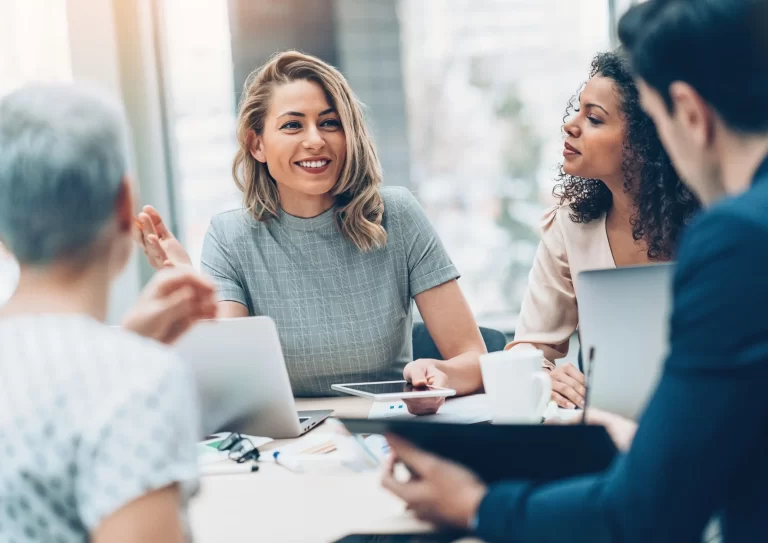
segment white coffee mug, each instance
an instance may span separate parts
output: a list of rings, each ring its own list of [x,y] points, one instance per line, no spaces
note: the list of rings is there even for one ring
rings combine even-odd
[[[514,349],[481,355],[480,364],[484,387],[492,408],[492,423],[497,424],[520,424],[539,423],[551,397],[551,381],[548,372],[542,369],[543,354],[540,350],[528,349]]]

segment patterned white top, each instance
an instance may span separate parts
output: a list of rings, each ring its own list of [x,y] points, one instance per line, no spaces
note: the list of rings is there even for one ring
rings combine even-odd
[[[83,542],[106,517],[145,493],[179,482],[182,494],[184,522],[187,500],[197,488],[196,440],[200,437],[195,385],[191,371],[163,346],[103,324],[85,316],[47,314],[0,318],[0,541]]]

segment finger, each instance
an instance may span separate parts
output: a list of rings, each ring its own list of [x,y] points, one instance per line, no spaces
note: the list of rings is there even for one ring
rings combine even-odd
[[[583,401],[583,397],[577,393],[575,389],[561,381],[553,379],[552,382],[552,388],[553,392],[558,392],[563,396],[569,401],[575,405],[580,405]]]
[[[171,237],[171,233],[166,227],[162,218],[158,211],[150,205],[148,205],[143,207],[143,212],[150,217],[155,230],[160,237],[161,238]]]
[[[584,375],[579,369],[569,363],[563,366],[564,372],[570,377],[576,381],[581,385],[586,385],[586,380]]]
[[[551,395],[551,399],[558,405],[558,407],[569,409],[574,409],[575,405],[562,395],[559,392],[553,391]]]
[[[383,474],[381,481],[383,488],[384,488],[405,501],[410,505],[409,498],[412,498],[412,492],[409,491],[408,485],[413,484],[417,484],[416,482],[412,483],[408,482],[404,483],[399,482],[395,477],[393,472],[385,471]]]
[[[216,317],[217,313],[218,304],[214,301],[200,304],[194,315],[200,319],[213,319]]]
[[[141,229],[145,237],[151,234],[157,235],[157,232],[153,224],[151,217],[147,213],[141,212],[137,217],[141,225]]]
[[[426,369],[422,365],[413,363],[409,365],[408,369],[408,375],[405,376],[406,380],[410,382],[414,386],[426,386],[428,383]]]
[[[159,239],[155,234],[150,234],[145,237],[146,241],[146,251],[149,258],[155,268],[158,262],[164,262],[167,258],[167,254],[160,244]]]
[[[163,271],[162,274],[158,274],[158,294],[162,296],[174,291],[182,287],[188,287],[193,289],[195,295],[201,299],[212,296],[215,292],[215,287],[211,281],[195,271],[194,269],[186,267],[174,267]]]
[[[442,387],[446,386],[448,379],[446,374],[435,367],[434,366],[430,366],[427,371],[427,383],[429,386]]]
[[[393,434],[387,434],[386,437],[391,448],[414,475],[421,478],[424,474],[432,473],[440,461],[437,457],[416,447],[406,440]]]
[[[586,393],[586,389],[583,384],[582,384],[572,377],[562,372],[558,372],[551,375],[551,378],[554,384],[555,381],[562,383],[572,389],[578,394],[578,398],[571,398],[572,400],[577,401],[582,401]]]
[[[182,321],[188,320],[192,314],[194,303],[194,290],[184,287],[164,297],[155,301],[157,317],[157,328],[163,337],[169,335],[172,327]]]
[[[397,455],[393,453],[388,455],[383,466],[383,472],[391,474],[394,476],[394,471],[397,460]]]
[[[581,424],[583,416],[583,412],[580,411],[572,416],[568,416],[564,418],[558,416],[554,416],[549,418],[544,421],[544,424],[553,425],[572,425]]]
[[[172,344],[188,331],[195,321],[194,319],[183,319],[172,324],[166,333],[162,341],[167,344]]]
[[[428,415],[437,413],[439,409],[445,402],[445,398],[421,398],[419,399],[403,399],[403,401],[406,405],[410,413],[414,415]]]
[[[398,481],[393,472],[384,472],[381,481],[383,487],[406,502],[408,510],[416,509],[422,500],[425,493],[425,485],[422,481],[412,478],[406,482]]]
[[[146,252],[146,246],[143,232],[135,223],[131,230],[131,235],[134,241]]]

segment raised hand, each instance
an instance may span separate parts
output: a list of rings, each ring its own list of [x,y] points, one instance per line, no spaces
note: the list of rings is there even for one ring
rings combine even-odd
[[[191,265],[191,260],[186,252],[177,239],[166,227],[161,216],[153,207],[148,205],[144,207],[137,217],[133,230],[133,238],[142,248],[151,266],[156,269],[184,265]]]
[[[179,267],[159,271],[141,293],[136,303],[124,318],[122,324],[123,328],[167,344],[173,343],[191,327],[197,320],[215,318],[217,314],[217,305],[214,285],[206,278],[197,273],[190,267]]]

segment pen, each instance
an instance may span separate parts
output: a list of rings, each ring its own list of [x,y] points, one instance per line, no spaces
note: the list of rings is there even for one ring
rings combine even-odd
[[[225,463],[212,464],[200,466],[201,475],[218,475],[239,474],[250,473],[258,471],[259,467],[257,464],[251,463],[244,463],[229,462]]]
[[[291,455],[281,454],[280,451],[275,451],[272,455],[272,459],[275,463],[284,467],[290,471],[297,473],[301,473],[309,466],[334,466],[343,465],[343,459],[337,456],[313,455],[309,454]]]
[[[586,418],[588,405],[589,401],[589,395],[590,387],[592,379],[592,374],[594,363],[595,348],[591,347],[589,351],[589,356],[588,360],[589,364],[586,369],[585,384],[585,392],[583,412],[582,420],[582,424],[587,424]]]
[[[138,217],[134,217],[134,223],[138,229],[143,231],[142,225]]]

